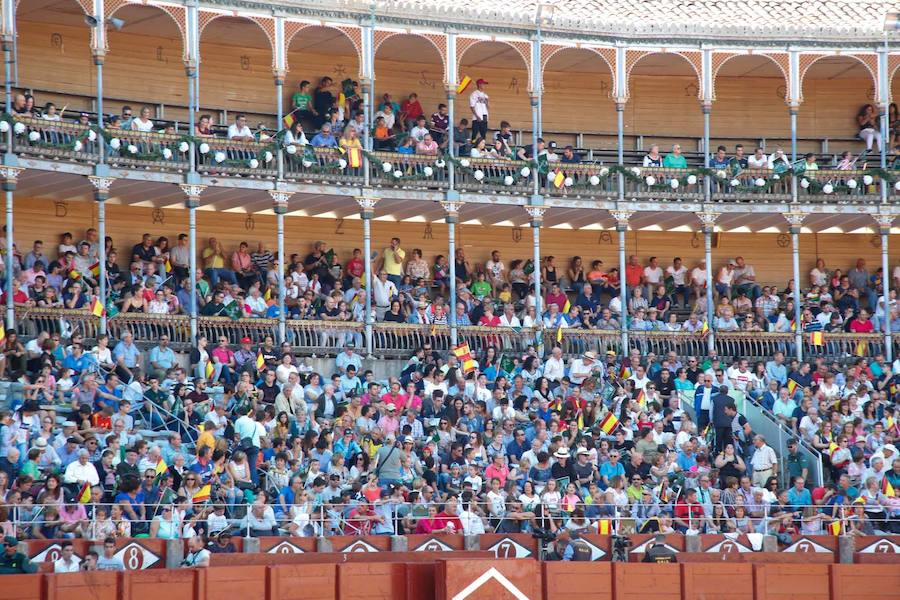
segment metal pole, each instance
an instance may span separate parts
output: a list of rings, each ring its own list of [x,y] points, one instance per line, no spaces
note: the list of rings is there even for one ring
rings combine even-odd
[[[711,351],[715,349],[714,314],[714,305],[713,294],[714,290],[712,272],[712,258],[711,253],[714,224],[704,225],[704,246],[706,266],[706,275],[707,301],[706,320],[708,328],[707,338],[708,350]]]
[[[284,75],[276,75],[275,78],[276,100],[277,120],[275,131],[281,130],[283,121],[283,95]],[[277,159],[277,176],[279,180],[283,179],[284,173],[284,169],[283,156],[281,151],[275,152]],[[284,331],[281,332],[283,342]],[[283,315],[283,310],[281,314]]]
[[[5,185],[6,193],[6,246],[5,250],[6,254],[6,293],[7,297],[6,306],[6,312],[7,332],[15,327],[15,313],[13,297],[13,280],[15,276],[15,270],[13,265],[15,261],[13,243],[14,234],[13,215],[13,189],[7,180]]]
[[[619,269],[621,314],[620,315],[620,327],[622,356],[627,358],[629,346],[627,318],[627,298],[625,273],[626,271],[626,241],[627,223],[620,222],[615,226],[618,234]]]
[[[708,169],[710,164],[710,118],[711,106],[707,104],[703,104],[701,108],[703,116],[703,125],[704,129],[703,136],[703,148],[704,168]],[[711,201],[712,188],[711,184],[711,180],[708,174],[704,176],[704,201],[708,203]]]
[[[794,106],[789,107],[791,136],[791,161],[797,161],[797,122],[798,108]]]
[[[535,218],[533,215],[531,224],[533,231],[533,260],[534,272],[533,270],[534,282],[535,298],[536,318],[542,319],[542,310],[543,306],[541,291],[540,233],[541,217]]]
[[[194,172],[196,168],[195,159],[195,146],[194,141],[197,108],[196,107],[196,87],[194,82],[197,74],[196,67],[191,65],[186,67],[186,73],[188,80],[188,98],[189,102],[188,111],[188,125],[189,149],[188,153],[189,165],[189,171]]]
[[[448,90],[447,100],[448,110],[447,153],[452,157],[456,156],[455,147],[455,90]],[[451,191],[455,190],[455,166],[452,161],[448,161],[448,187]],[[454,257],[450,256],[450,261],[452,266]]]
[[[363,222],[363,251],[365,263],[365,288],[366,292],[365,303],[365,315],[364,322],[366,352],[370,357],[373,353],[373,328],[375,321],[375,317],[372,305],[373,279],[372,273],[371,240],[371,220],[374,215],[374,210],[377,200],[369,197],[358,197],[357,201],[361,208],[360,216]]]
[[[197,232],[196,221],[196,210],[199,203],[198,198],[189,196],[186,205],[189,210],[189,248],[190,252],[189,261],[190,309],[190,329],[192,342],[195,344],[198,336],[198,317],[197,294],[197,251],[196,236]]]
[[[98,191],[97,195],[98,209],[98,226],[100,242],[99,247],[99,293],[100,301],[105,308],[107,300],[107,270],[106,235],[106,225],[105,200]],[[105,309],[101,315],[100,330],[101,333],[107,333],[107,315]]]
[[[893,361],[892,355],[893,353],[892,340],[890,298],[891,276],[889,269],[889,248],[890,220],[885,224],[881,224],[880,230],[881,238],[882,280],[884,312],[884,333],[885,355],[886,360],[890,363]]]
[[[803,350],[802,346],[803,336],[801,317],[800,274],[799,265],[799,241],[800,225],[792,226],[790,230],[792,245],[792,256],[794,287],[793,291],[794,309],[795,335],[796,357],[799,362],[803,359]]]
[[[99,54],[95,54],[94,59],[96,68],[97,111],[97,125],[99,130],[97,135],[99,163],[101,164],[105,163],[105,146],[102,132],[104,124],[103,109],[103,56]],[[97,27],[99,31],[104,25],[102,15],[98,17],[98,22]]]
[[[284,213],[287,207],[276,206],[277,222],[277,257],[278,291],[279,323],[279,335],[280,343],[286,342],[286,315],[285,298],[286,294],[285,279],[285,258],[284,235]]]
[[[624,166],[624,103],[620,102],[616,102],[617,134],[617,164],[620,168]],[[625,198],[624,181],[625,183],[624,174],[620,172],[617,176],[618,198],[619,202],[623,202]],[[623,271],[620,275],[622,289],[623,319],[625,315],[625,280]]]
[[[448,210],[446,221],[448,227],[449,279],[450,279],[449,288],[450,307],[449,318],[450,335],[451,347],[455,347],[458,343],[458,336],[456,312],[457,294],[455,257],[456,248],[455,229],[458,218],[458,213],[454,210]]]
[[[539,99],[539,95],[532,95],[531,99],[532,113],[532,128],[533,135],[532,144],[534,167],[535,172],[533,179],[533,193],[536,195],[540,194],[541,176],[539,172],[538,141]],[[535,264],[536,271],[540,267],[536,259]],[[549,171],[549,162],[548,169]]]

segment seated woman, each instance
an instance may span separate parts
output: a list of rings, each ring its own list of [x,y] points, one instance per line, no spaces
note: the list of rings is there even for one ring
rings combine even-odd
[[[643,160],[643,167],[663,167],[663,157],[659,154],[659,145],[653,144],[649,151],[645,156]]]
[[[867,151],[872,151],[873,142],[875,142],[879,151],[881,150],[883,141],[882,140],[875,110],[872,104],[865,104],[860,109],[857,115],[856,120],[859,130],[858,137],[865,142]]]

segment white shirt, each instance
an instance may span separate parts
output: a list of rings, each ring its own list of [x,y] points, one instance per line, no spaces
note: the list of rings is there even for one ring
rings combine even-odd
[[[720,283],[724,285],[731,285],[733,281],[734,277],[734,269],[730,270],[726,267],[723,267],[719,272],[717,280]]]
[[[469,511],[461,511],[458,516],[463,526],[464,535],[480,535],[485,533],[485,530],[483,522],[479,516]]]
[[[86,481],[92,486],[99,484],[99,477],[95,467],[90,461],[83,466],[78,459],[67,465],[64,476],[65,483],[77,483],[81,481]]]
[[[517,316],[513,315],[510,319],[504,313],[500,318],[501,326],[514,327],[521,327],[520,322]]]
[[[546,362],[544,366],[544,377],[552,382],[561,380],[564,375],[565,366],[562,358],[558,359],[552,355]]]
[[[376,306],[381,307],[389,307],[392,299],[398,293],[395,285],[389,279],[382,282],[380,278],[376,278],[373,283],[373,294]]]
[[[663,273],[663,269],[659,267],[654,268],[648,265],[643,271],[646,282],[652,284],[657,284],[661,282]]]
[[[703,287],[706,285],[707,271],[699,267],[695,267],[691,272],[692,283],[699,286]]]
[[[75,573],[80,571],[80,567],[81,559],[73,554],[69,563],[66,563],[65,558],[60,558],[54,562],[54,573]]]
[[[485,119],[488,115],[488,104],[489,96],[483,91],[477,89],[471,93],[469,102],[470,106],[474,113],[479,119]]]
[[[228,138],[231,139],[241,137],[252,137],[252,132],[248,126],[239,127],[235,122],[229,126],[228,131]]]
[[[573,384],[580,385],[583,383],[584,379],[590,376],[594,366],[593,361],[586,365],[581,357],[574,359],[570,367],[570,377]]]
[[[746,392],[750,383],[751,373],[748,371],[742,371],[738,368],[733,367],[729,367],[726,372],[726,375],[731,382],[732,386],[733,387],[741,391]]]
[[[669,266],[666,270],[666,274],[673,277],[674,284],[680,286],[685,285],[685,276],[687,272],[687,268],[682,265],[676,270],[673,266]]]
[[[755,154],[747,157],[748,167],[754,169],[760,169],[769,168],[769,159],[764,155],[758,159]]]
[[[773,449],[767,445],[764,445],[755,451],[750,462],[753,467],[754,471],[769,470],[775,468],[777,465],[777,457]]]

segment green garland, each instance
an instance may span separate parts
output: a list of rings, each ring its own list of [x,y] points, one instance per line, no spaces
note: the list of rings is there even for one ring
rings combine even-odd
[[[445,169],[450,157],[446,155],[436,156],[430,165],[416,165],[406,164],[402,162],[395,163],[384,158],[376,156],[372,153],[362,149],[362,154],[371,164],[380,167],[379,172],[383,173],[383,178],[389,181],[393,180],[394,183],[401,184],[406,181],[435,181],[439,172]],[[384,171],[383,165],[389,163],[392,167],[389,172]],[[432,168],[432,173],[428,175],[424,173],[425,166]],[[396,177],[396,170],[401,170],[401,177]],[[408,155],[398,154],[400,157]]]

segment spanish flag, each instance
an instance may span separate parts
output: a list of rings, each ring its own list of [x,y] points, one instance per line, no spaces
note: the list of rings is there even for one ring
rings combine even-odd
[[[829,534],[836,536],[841,536],[843,527],[842,523],[839,519],[832,522],[827,525],[827,530]]]
[[[571,308],[571,304],[569,299],[567,297],[565,304],[563,308],[563,313],[567,313],[569,312]]]
[[[464,374],[467,374],[475,369],[475,361],[472,359],[471,352],[467,343],[463,343],[453,348],[453,352],[461,364]]]
[[[348,165],[352,168],[357,168],[361,167],[362,163],[362,153],[360,148],[353,147],[347,149],[347,159]]]
[[[265,301],[268,302],[271,300],[271,287],[268,287],[265,292],[263,296]]]
[[[293,111],[283,117],[282,121],[285,129],[291,129],[296,121]]]
[[[809,342],[811,346],[819,347],[824,346],[824,331],[815,331],[810,333]]]
[[[792,379],[788,379],[787,383],[787,387],[789,392],[789,394],[793,395],[799,384],[794,380]]]
[[[169,259],[167,257],[164,264],[165,271],[167,274],[171,272],[173,267]]]
[[[90,266],[90,270],[91,274],[95,277],[99,277],[100,273],[100,265],[99,260],[92,265]]]
[[[5,325],[1,320],[0,322],[0,343],[4,342],[6,338]]]
[[[465,91],[471,83],[471,79],[467,74],[459,83],[456,91],[457,95],[464,93]]]
[[[620,380],[621,379],[626,379],[630,378],[632,373],[631,372],[630,368],[623,362],[619,375]]]
[[[557,326],[556,335],[556,341],[561,344],[563,337],[563,329],[562,325]]]
[[[68,278],[72,280],[76,280],[81,278],[81,274],[77,270],[73,269],[68,273]]]
[[[867,354],[868,344],[865,340],[861,340],[857,342],[855,349],[855,355],[861,357],[865,356]]]
[[[168,466],[164,459],[160,458],[159,462],[156,464],[155,471],[156,475],[158,476],[162,474],[168,470]]]
[[[338,98],[338,104],[341,109],[344,109],[346,104],[346,97],[344,93],[340,91]]]
[[[839,448],[838,444],[833,441],[831,441],[828,448],[827,454],[830,456]]]
[[[619,421],[617,417],[610,411],[602,420],[599,425],[601,430],[608,435],[611,435],[616,429],[619,425]]]
[[[91,488],[89,483],[85,482],[81,487],[78,493],[77,499],[79,503],[85,504],[89,502],[91,498]]]
[[[258,371],[263,369],[265,366],[265,361],[263,357],[262,351],[258,351],[256,358],[256,367]]]
[[[553,183],[556,188],[560,188],[563,186],[565,179],[565,174],[561,171],[557,171],[553,178]]]
[[[895,497],[896,493],[894,488],[889,481],[886,475],[882,479],[882,483],[881,490],[883,495],[887,497]]]
[[[707,321],[704,321],[700,330],[700,332],[701,336],[705,336],[709,334],[710,329],[708,324]]]
[[[792,332],[796,332],[797,330],[797,325],[796,320],[792,319],[790,323],[790,331]]]
[[[646,397],[645,392],[642,388],[638,393],[635,399],[641,407],[645,407],[646,405]]]
[[[209,501],[211,494],[211,484],[206,484],[193,494],[192,499],[193,504],[201,503]]]
[[[212,360],[211,359],[207,361],[205,369],[205,375],[206,379],[210,379],[213,375],[215,370],[214,365]]]
[[[612,532],[611,520],[607,519],[601,519],[597,521],[598,534],[603,535],[610,535]]]
[[[93,315],[97,317],[101,317],[105,316],[106,312],[104,304],[100,300],[99,298],[95,298],[92,302],[90,310]]]

